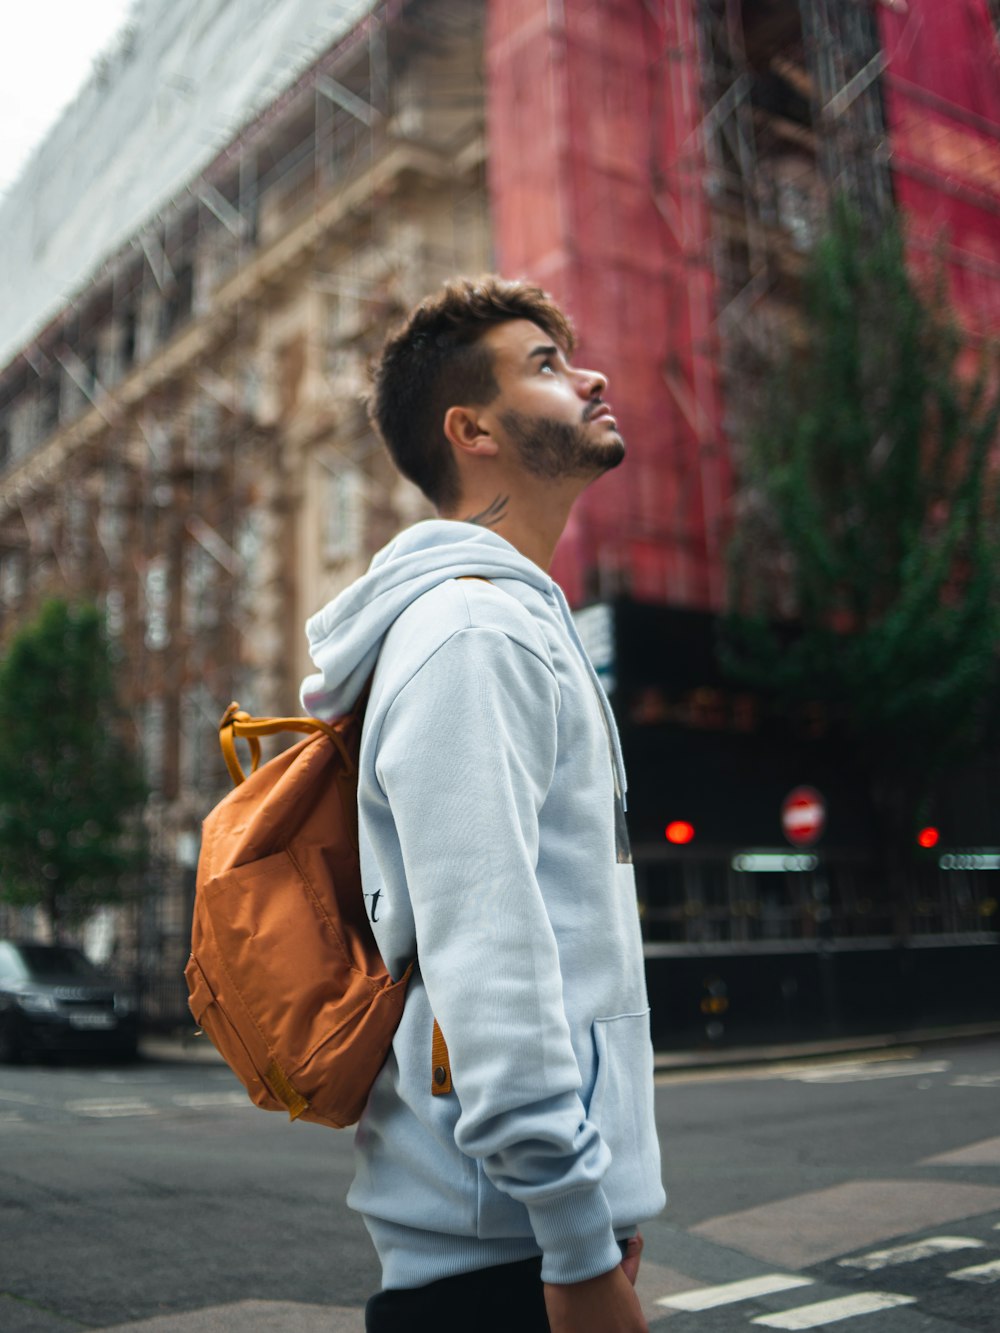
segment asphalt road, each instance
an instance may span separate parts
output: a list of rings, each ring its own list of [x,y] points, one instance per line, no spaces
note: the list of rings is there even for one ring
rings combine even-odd
[[[722,1333],[759,1328],[835,1328],[843,1333],[1000,1330],[1000,1042],[978,1042],[726,1071],[681,1072],[659,1078],[657,1104],[670,1204],[662,1218],[648,1225],[640,1290],[651,1324],[675,1333]],[[271,1333],[358,1333],[364,1299],[378,1283],[377,1268],[362,1224],[342,1204],[351,1171],[351,1136],[265,1114],[252,1108],[224,1066],[160,1062],[123,1068],[31,1066],[0,1069],[0,1329],[5,1333],[53,1333],[82,1328],[146,1329],[149,1333]]]

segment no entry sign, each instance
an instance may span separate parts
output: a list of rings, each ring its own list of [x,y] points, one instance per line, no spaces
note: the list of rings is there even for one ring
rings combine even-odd
[[[816,789],[806,786],[801,786],[792,790],[786,797],[782,805],[781,816],[784,833],[789,842],[796,846],[809,846],[815,843],[822,834],[826,820],[826,807],[824,798]]]

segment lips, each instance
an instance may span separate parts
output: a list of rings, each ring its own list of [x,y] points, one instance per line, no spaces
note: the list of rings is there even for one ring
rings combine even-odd
[[[588,408],[585,418],[587,422],[603,417],[613,417],[613,412],[609,405],[600,401]]]

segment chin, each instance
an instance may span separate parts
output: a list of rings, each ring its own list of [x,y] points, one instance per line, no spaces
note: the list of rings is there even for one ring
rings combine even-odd
[[[626,456],[626,447],[623,439],[616,434],[612,439],[607,442],[608,446],[608,458],[606,464],[607,471],[619,466],[624,460]]]

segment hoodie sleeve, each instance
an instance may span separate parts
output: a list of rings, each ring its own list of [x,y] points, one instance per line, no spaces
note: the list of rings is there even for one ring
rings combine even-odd
[[[492,1184],[526,1206],[541,1251],[545,1281],[564,1283],[584,1280],[614,1268],[621,1260],[601,1182],[611,1157],[596,1127],[588,1121],[579,1094],[581,1079],[563,1006],[559,956],[553,928],[537,883],[538,819],[556,769],[559,688],[551,667],[530,649],[500,630],[474,627],[454,632],[399,692],[384,718],[375,767],[396,824],[416,928],[418,960],[430,1003],[447,1041],[460,1112],[454,1136],[462,1152],[480,1160]]]

